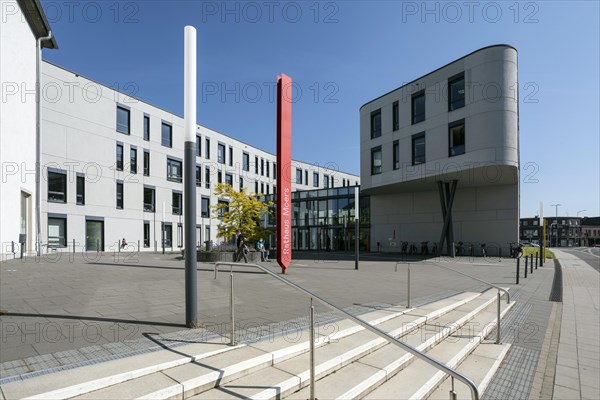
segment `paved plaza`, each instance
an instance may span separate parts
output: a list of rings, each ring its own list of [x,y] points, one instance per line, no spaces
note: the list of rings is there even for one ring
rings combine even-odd
[[[225,342],[229,331],[229,268],[223,267],[214,280],[214,264],[198,263],[198,318],[202,328],[185,329],[184,288],[184,264],[176,254],[101,254],[55,255],[39,259],[9,260],[0,264],[0,306],[1,312],[0,383],[153,350],[221,336]],[[407,267],[411,270],[411,305],[415,306],[463,291],[483,291],[486,285],[434,265],[444,265],[510,289],[511,299],[518,303],[502,322],[503,341],[512,343],[511,350],[486,392],[486,398],[599,398],[598,294],[600,274],[591,265],[596,258],[586,261],[575,256],[576,252],[558,252],[561,269],[551,260],[524,277],[524,266],[522,261],[520,284],[515,285],[516,263],[514,259],[472,258],[413,260],[398,260],[400,256],[372,254],[360,262],[358,272],[347,255],[311,255],[305,253],[291,265],[287,278],[348,311],[358,314],[387,305],[407,305]],[[309,308],[308,298],[265,274],[252,268],[234,267],[236,327],[240,341],[253,339],[305,327]],[[549,301],[557,287],[557,270],[563,274],[563,302]],[[318,320],[335,322],[335,314],[317,305]],[[280,272],[275,263],[260,263],[274,272]]]

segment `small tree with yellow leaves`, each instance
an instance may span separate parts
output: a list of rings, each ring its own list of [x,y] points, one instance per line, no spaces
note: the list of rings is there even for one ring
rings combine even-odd
[[[268,208],[273,202],[263,202],[259,200],[255,194],[247,193],[245,187],[239,191],[235,190],[231,185],[219,183],[215,188],[214,194],[219,197],[220,202],[212,207],[220,221],[218,228],[217,236],[222,238],[226,241],[233,237],[238,229],[244,234],[249,241],[254,241],[265,235],[265,229],[260,226],[261,217],[270,210]]]

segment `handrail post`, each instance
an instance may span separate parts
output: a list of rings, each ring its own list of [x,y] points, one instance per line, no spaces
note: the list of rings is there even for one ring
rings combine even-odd
[[[501,333],[500,329],[501,317],[501,294],[499,290],[497,293],[497,327],[496,344],[500,344],[501,340]]]
[[[234,292],[233,277],[233,273],[231,270],[230,277],[230,316],[231,320],[230,345],[233,346],[235,345],[235,322],[234,299]]]
[[[313,299],[311,296],[311,302],[309,318],[310,330],[309,334],[310,346],[310,400],[315,400],[315,328]]]
[[[407,263],[408,266],[407,271],[407,308],[410,308],[411,306],[410,299],[411,301],[411,295],[410,291],[411,287],[410,276],[410,263]]]
[[[449,393],[450,397],[450,400],[455,400],[457,399],[457,395],[454,386],[454,378],[455,377],[451,376],[451,389]]]

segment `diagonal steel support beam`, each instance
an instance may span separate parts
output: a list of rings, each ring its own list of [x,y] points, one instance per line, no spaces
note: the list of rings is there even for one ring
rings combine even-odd
[[[445,184],[445,191],[444,188],[444,183],[438,180],[438,189],[442,206],[442,212],[444,219],[444,223],[440,240],[440,244],[438,248],[438,256],[441,255],[441,249],[443,245],[444,239],[447,241],[447,249],[449,254],[452,255],[453,253],[451,248],[453,239],[452,214],[452,208],[458,181],[453,179],[451,186],[449,182]]]

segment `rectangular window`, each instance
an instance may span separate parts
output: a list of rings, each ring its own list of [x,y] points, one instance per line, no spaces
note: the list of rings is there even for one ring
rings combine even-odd
[[[205,188],[209,189],[210,188],[211,178],[211,172],[210,168],[206,167],[205,168]]]
[[[259,182],[257,181],[255,181],[255,189],[254,193],[257,194],[259,193]]]
[[[266,195],[269,195],[270,193],[270,186],[268,183],[266,186]]]
[[[372,149],[371,152],[371,173],[372,175],[381,174],[382,172],[382,153],[381,146]]]
[[[276,163],[273,163],[273,179],[277,179],[277,167]]]
[[[305,170],[304,177],[304,181],[307,186],[309,181],[308,178],[308,170]]]
[[[182,162],[178,160],[167,158],[167,180],[178,182],[182,182]]]
[[[201,157],[201,136],[197,135],[196,138],[196,155],[197,157]]]
[[[218,143],[218,160],[216,160],[220,163],[225,164],[226,160],[225,159],[225,145],[220,143]]]
[[[239,179],[239,190],[241,191],[244,187],[243,177],[240,176]]]
[[[255,156],[255,174],[258,174],[259,172],[259,160],[257,156]]]
[[[66,247],[67,243],[67,234],[66,230],[67,226],[67,218],[48,217],[48,245],[54,247]]]
[[[264,161],[265,161],[262,157],[261,159],[261,164],[260,168],[261,176],[262,176],[266,175],[264,173]]]
[[[210,199],[207,197],[202,197],[201,200],[201,217],[205,218],[209,218],[210,216]]]
[[[397,140],[393,142],[393,169],[395,170],[399,169],[399,140],[398,142]]]
[[[371,138],[381,137],[381,109],[377,110],[372,112],[371,115]]]
[[[137,149],[133,147],[131,147],[130,150],[130,169],[132,174],[136,174],[137,172]]]
[[[123,157],[124,157],[123,150],[123,145],[121,144],[117,144],[116,147],[116,169],[120,171],[124,170],[123,169],[124,160]]]
[[[465,128],[464,119],[453,123],[449,125],[449,156],[454,156],[466,153],[465,152]]]
[[[116,130],[121,133],[129,135],[130,133],[130,110],[126,108],[121,106],[117,106],[117,119]]]
[[[415,124],[425,120],[425,94],[424,90],[412,95],[412,124]]]
[[[177,192],[173,191],[172,194],[172,213],[176,215],[182,215],[182,196],[181,192]]]
[[[219,207],[218,208],[218,217],[223,217],[224,214],[228,212],[229,208],[229,202],[227,201],[222,200],[218,200]]]
[[[150,118],[148,115],[144,115],[143,120],[143,138],[145,141],[149,141],[150,139]]]
[[[117,181],[116,186],[116,208],[119,209],[123,209],[124,207],[124,186],[122,181]]]
[[[249,154],[245,152],[243,154],[243,170],[245,171],[249,171]]]
[[[222,183],[222,173],[223,172],[219,171],[217,173],[217,181],[218,183]]]
[[[426,152],[425,133],[413,136],[412,141],[412,164],[415,165],[421,164],[426,162]]]
[[[66,173],[58,172],[52,172],[48,171],[48,201],[67,203],[67,179]]]
[[[210,138],[205,138],[205,157],[206,159],[210,159]]]
[[[393,119],[392,123],[393,127],[393,130],[396,131],[399,129],[399,102],[397,101],[396,100],[393,104],[393,111],[392,109]]]
[[[144,228],[144,240],[143,244],[145,248],[149,248],[150,246],[150,222],[148,221],[144,221],[143,230]]]
[[[296,168],[296,184],[302,184],[302,170],[298,168]]]
[[[172,147],[172,126],[166,122],[162,122],[161,127],[161,142],[162,146],[168,147]]]
[[[196,165],[195,169],[196,177],[196,186],[201,186],[201,174],[202,176],[201,166],[197,165]]]
[[[76,178],[76,204],[80,205],[84,205],[85,203],[85,176],[81,175],[78,174]]]
[[[269,177],[270,177],[270,163],[267,159],[266,164],[266,176]]]
[[[225,183],[231,186],[233,186],[233,178],[232,174],[225,173]]]
[[[227,165],[232,166],[233,166],[234,156],[233,151],[234,153],[233,147],[231,146],[229,146],[229,164]]]
[[[143,161],[143,169],[144,167],[143,173],[145,176],[149,176],[150,174],[150,154],[148,150],[144,150]]]
[[[144,205],[144,211],[149,212],[154,212],[155,210],[155,190],[154,188],[144,187],[144,199],[143,197]]]
[[[261,186],[261,190],[260,193],[263,194],[264,194],[265,190],[264,189],[264,184],[262,181],[260,185]]]
[[[451,111],[465,106],[465,90],[464,73],[461,74],[452,78],[448,82],[448,90],[449,96],[448,101],[448,110]]]
[[[324,180],[323,178],[324,183],[324,187],[327,188],[329,188],[330,180],[328,175],[324,175]]]
[[[319,174],[317,172],[313,172],[313,185],[314,187],[318,187],[319,185]]]

